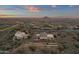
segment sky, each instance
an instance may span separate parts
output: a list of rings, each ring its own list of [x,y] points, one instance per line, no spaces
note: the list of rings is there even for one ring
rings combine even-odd
[[[0,5],[0,17],[42,17],[46,16],[51,17],[79,17],[79,6],[77,5]]]

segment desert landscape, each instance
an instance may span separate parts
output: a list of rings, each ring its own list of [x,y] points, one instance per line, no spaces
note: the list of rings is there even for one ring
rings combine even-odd
[[[18,53],[23,54],[78,54],[79,52],[79,19],[77,18],[54,18],[46,17],[47,16],[40,18],[0,18],[0,53],[3,54],[20,54]]]

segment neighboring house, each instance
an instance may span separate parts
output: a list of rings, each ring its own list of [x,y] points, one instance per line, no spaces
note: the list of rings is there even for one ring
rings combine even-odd
[[[54,40],[54,35],[52,34],[47,34],[47,38],[51,40],[51,39]]]
[[[73,29],[79,29],[79,28],[76,24],[75,26],[74,24]]]
[[[33,40],[38,41],[39,39],[40,34],[37,34],[33,36]]]
[[[34,40],[54,40],[54,35],[52,34],[47,34],[46,32],[42,32],[44,33],[36,34]]]
[[[18,39],[23,39],[28,38],[29,35],[24,32],[18,31],[17,31],[14,36],[13,40],[15,40],[15,38]]]
[[[39,39],[47,39],[47,33],[45,32],[41,33],[40,34]]]
[[[75,29],[79,29],[79,27],[76,25],[72,25],[67,27],[69,29],[73,29],[71,30]]]

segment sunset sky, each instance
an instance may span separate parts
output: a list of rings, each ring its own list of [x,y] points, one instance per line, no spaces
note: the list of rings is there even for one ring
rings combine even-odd
[[[79,6],[75,5],[71,6],[73,5],[0,5],[0,17],[6,17],[4,16],[11,17],[41,17],[45,16],[54,17],[79,17]]]

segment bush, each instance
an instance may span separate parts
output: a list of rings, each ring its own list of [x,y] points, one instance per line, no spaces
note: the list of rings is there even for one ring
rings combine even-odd
[[[63,46],[59,46],[58,49],[60,52],[64,50],[64,47]]]
[[[79,42],[77,42],[74,44],[76,48],[79,48]]]
[[[79,41],[79,38],[76,38],[77,41]]]
[[[36,46],[29,46],[29,49],[34,52],[36,50]]]
[[[63,45],[64,49],[67,49],[68,47],[69,46]]]
[[[52,52],[48,51],[50,50],[44,49],[40,51],[44,54],[48,54]],[[53,52],[52,53],[53,55]]]

